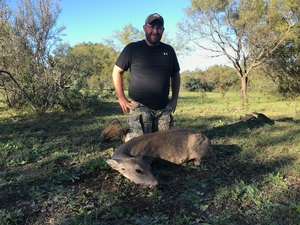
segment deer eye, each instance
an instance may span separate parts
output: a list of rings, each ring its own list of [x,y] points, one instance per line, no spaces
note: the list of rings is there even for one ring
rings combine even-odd
[[[122,168],[120,169],[124,171],[125,169],[126,168]]]
[[[142,170],[138,169],[136,169],[136,172],[140,174],[143,174]]]

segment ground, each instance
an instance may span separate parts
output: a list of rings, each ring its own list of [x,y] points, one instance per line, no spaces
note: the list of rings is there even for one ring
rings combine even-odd
[[[0,129],[0,204],[0,224],[140,224],[296,224],[300,221],[299,139],[299,120],[285,115],[276,115],[270,111],[266,113],[275,120],[274,124],[239,121],[214,109],[201,103],[197,109],[196,99],[191,98],[190,110],[183,110],[184,115],[179,111],[176,115],[176,127],[199,130],[210,138],[217,155],[217,161],[205,161],[198,167],[194,167],[192,163],[170,167],[153,165],[153,173],[161,184],[159,188],[153,189],[133,183],[109,167],[105,161],[122,143],[116,138],[107,143],[101,143],[99,139],[102,131],[109,121],[120,114],[118,104],[110,104],[107,111],[98,114],[50,113],[44,116],[20,115],[1,116]],[[201,111],[200,117],[196,112],[205,107],[207,111]],[[266,103],[260,100],[265,108]],[[211,114],[212,110],[218,114]],[[214,102],[208,98],[209,103]]]

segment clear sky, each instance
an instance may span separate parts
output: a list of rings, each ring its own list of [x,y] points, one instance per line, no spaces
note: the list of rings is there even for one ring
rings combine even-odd
[[[147,16],[152,13],[159,13],[164,19],[165,32],[168,33],[168,37],[175,39],[177,30],[177,23],[181,21],[185,16],[184,11],[190,4],[190,0],[153,0],[149,1],[141,0],[87,0],[83,1],[65,0],[61,0],[61,5],[62,13],[60,14],[58,24],[61,25],[66,25],[64,41],[70,43],[71,46],[82,42],[103,43],[104,39],[108,39],[113,36],[114,32],[117,30],[122,30],[122,28],[130,23],[135,27],[141,30]],[[213,58],[213,59],[205,57],[203,53],[198,51],[197,55],[194,54],[189,56],[179,57],[179,60],[181,71],[188,70],[193,70],[197,68],[204,69],[215,64],[226,64],[226,59],[222,58]]]
[[[141,30],[147,16],[152,13],[159,13],[164,19],[165,32],[169,38],[175,39],[178,32],[177,24],[185,18],[184,9],[190,6],[190,0],[152,0],[148,1],[142,0],[83,0],[79,1],[73,0],[61,0],[60,5],[62,11],[58,19],[58,26],[65,25],[66,29],[64,32],[63,41],[68,43],[73,46],[79,43],[87,42],[98,43],[104,43],[104,40],[111,38],[116,30],[122,30],[122,28],[130,23],[136,28]],[[225,58],[208,58],[202,51],[196,50],[194,54],[187,56],[178,56],[179,60],[181,71],[188,70],[193,70],[197,68],[204,69],[212,65],[219,64],[229,64]],[[15,7],[16,7],[15,0],[7,0]]]
[[[141,0],[87,0],[83,1],[65,0],[61,0],[61,6],[62,12],[59,17],[59,25],[66,25],[66,36],[62,39],[69,42],[72,45],[83,42],[100,42],[113,36],[114,31],[123,29],[121,28],[130,23],[135,27],[141,30],[147,16],[152,13],[158,13],[163,16],[165,23],[165,32],[167,32],[169,37],[175,37],[177,29],[176,24],[184,17],[183,8],[186,8],[189,4],[189,0],[153,0],[149,1]]]

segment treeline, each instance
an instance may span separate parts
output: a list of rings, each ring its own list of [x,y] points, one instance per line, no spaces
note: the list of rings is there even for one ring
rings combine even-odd
[[[0,90],[6,104],[10,107],[18,108],[23,107],[29,107],[37,113],[42,114],[54,108],[59,108],[65,110],[80,110],[83,106],[98,105],[103,97],[109,95],[103,90],[111,87],[110,76],[115,59],[118,53],[111,48],[102,44],[84,43],[72,47],[61,42],[61,37],[66,27],[57,27],[57,20],[60,13],[59,1],[27,0],[23,0],[14,14],[5,0],[0,2],[0,45],[1,49],[0,58]]]
[[[241,96],[243,101],[247,103],[247,89],[250,78],[260,70],[264,69],[267,76],[271,77],[280,86],[279,91],[284,94],[294,96],[299,94],[299,37],[300,1],[296,0],[287,0],[283,1],[273,0],[242,0],[214,1],[192,0],[189,7],[185,9],[185,17],[179,24],[180,33],[182,38],[189,41],[198,48],[210,52],[213,56],[224,55],[230,62],[241,82]]]
[[[112,39],[106,40],[106,44],[98,43],[83,43],[72,46],[61,42],[61,37],[64,33],[65,27],[57,25],[58,16],[61,12],[59,0],[20,0],[16,12],[11,9],[6,0],[1,0],[0,8],[0,93],[6,105],[13,108],[30,107],[35,113],[42,114],[53,109],[74,111],[100,107],[103,100],[114,95],[111,80],[111,74],[114,63],[120,51],[125,44],[143,37],[143,32],[135,28],[130,24],[115,33],[116,42]],[[231,34],[228,44],[234,46],[237,40],[245,46],[232,54],[238,56],[244,53],[243,57],[235,58],[230,58],[233,62],[233,67],[223,66],[213,66],[205,70],[182,71],[182,89],[189,91],[222,91],[239,90],[246,84],[250,90],[268,91],[273,90],[281,94],[296,97],[300,92],[300,74],[299,67],[300,59],[299,52],[300,48],[299,37],[299,7],[295,7],[286,11],[292,14],[292,25],[288,27],[291,31],[289,35],[275,42],[268,49],[261,50],[267,41],[261,42],[261,46],[255,45],[255,41],[251,41],[251,49],[248,48],[247,30],[243,30],[243,38],[235,40]],[[185,43],[197,40],[197,32],[185,40],[179,39],[181,44],[176,43],[172,44],[179,53],[189,49]],[[207,5],[205,9],[192,4],[193,10],[212,12],[208,8],[217,5]],[[236,30],[241,28],[235,16],[231,15],[237,24],[230,22],[230,26],[237,26]],[[223,6],[217,10],[222,17],[227,9]],[[288,0],[297,6],[300,2],[292,0]],[[243,5],[241,0],[243,10],[247,10],[248,5]],[[127,78],[124,85],[128,85],[128,74],[124,74]],[[286,27],[280,23],[283,31]],[[260,61],[256,60],[258,56],[262,57]],[[169,42],[165,35],[164,41]],[[251,79],[247,78],[251,72]],[[225,7],[234,7],[230,4]],[[252,25],[252,30],[257,26]],[[181,26],[182,30],[187,26]],[[222,54],[228,54],[225,50]],[[220,32],[226,30],[221,28]],[[258,37],[262,39],[266,37]]]
[[[214,65],[204,70],[198,69],[191,71],[184,71],[181,73],[182,81],[182,85],[181,89],[186,91],[195,92],[224,92],[233,91],[238,92],[241,88],[240,80],[236,73],[235,69],[229,66],[223,65]],[[281,86],[278,82],[274,82],[266,73],[268,71],[262,70],[256,70],[256,73],[252,75],[248,83],[248,90],[258,92],[279,93]]]

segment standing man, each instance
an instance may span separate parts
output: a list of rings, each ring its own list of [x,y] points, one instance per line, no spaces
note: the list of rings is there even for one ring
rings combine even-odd
[[[156,13],[152,13],[146,19],[143,28],[145,35],[145,40],[129,43],[123,50],[117,60],[112,73],[114,88],[115,88],[119,103],[124,113],[128,113],[128,109],[130,109],[127,121],[130,128],[125,140],[127,141],[134,137],[162,130],[169,130],[172,126],[173,121],[172,114],[176,109],[180,86],[180,69],[176,54],[172,47],[160,41],[164,31],[164,21],[163,17]],[[130,68],[130,82],[128,91],[129,99],[124,95],[123,82],[122,74]],[[169,99],[170,86],[172,91],[171,99]]]

